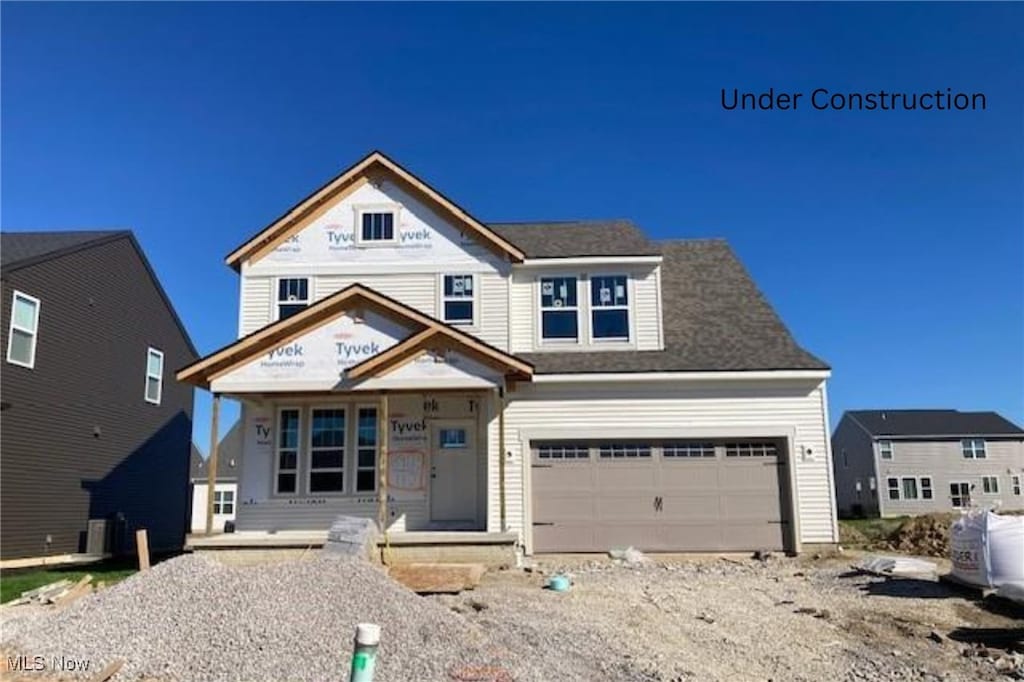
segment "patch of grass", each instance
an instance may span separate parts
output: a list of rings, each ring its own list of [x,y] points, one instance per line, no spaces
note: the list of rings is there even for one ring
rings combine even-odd
[[[840,526],[848,528],[855,532],[850,535],[858,534],[864,536],[869,546],[886,540],[893,536],[900,527],[910,517],[904,516],[903,517],[883,518],[846,519],[839,520]]]
[[[124,560],[109,560],[93,564],[69,567],[54,566],[43,568],[17,569],[0,572],[0,603],[5,603],[19,597],[22,592],[34,589],[61,580],[77,581],[86,574],[93,575],[93,584],[102,581],[108,585],[119,581],[137,572],[137,566],[134,561]]]

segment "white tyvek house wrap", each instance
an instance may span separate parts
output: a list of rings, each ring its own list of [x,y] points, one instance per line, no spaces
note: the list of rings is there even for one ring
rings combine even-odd
[[[261,269],[272,270],[274,265],[287,264],[312,265],[327,263],[418,263],[479,265],[481,258],[493,259],[475,236],[465,234],[416,198],[389,181],[383,181],[378,188],[366,183],[332,207],[306,227],[250,266],[249,273],[258,274]],[[379,211],[397,210],[395,229],[397,242],[393,244],[371,244],[357,247],[357,216],[360,210]]]
[[[442,356],[436,356],[431,353],[423,353],[411,361],[397,367],[381,376],[368,379],[359,384],[357,388],[368,390],[407,388],[432,389],[465,388],[491,388],[501,385],[502,374],[457,352],[451,351]]]
[[[339,388],[345,370],[393,346],[410,335],[410,330],[392,320],[368,311],[360,322],[345,313],[283,345],[265,351],[254,359],[211,382],[211,392],[252,391],[262,392],[308,390],[324,391]]]

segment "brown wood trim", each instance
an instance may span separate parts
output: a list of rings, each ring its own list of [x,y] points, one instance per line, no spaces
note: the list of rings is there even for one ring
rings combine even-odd
[[[237,269],[242,260],[259,260],[284,240],[302,229],[337,202],[368,181],[371,166],[378,164],[392,175],[463,224],[483,240],[485,245],[499,253],[508,256],[515,262],[522,262],[525,258],[524,252],[470,215],[424,182],[379,152],[375,151],[323,187],[313,193],[291,210],[227,256],[224,262]]]

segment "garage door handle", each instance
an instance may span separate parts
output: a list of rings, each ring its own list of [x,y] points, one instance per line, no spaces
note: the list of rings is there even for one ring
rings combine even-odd
[[[552,468],[553,466],[554,465],[542,464],[531,464],[531,468]]]
[[[532,525],[535,526],[552,526],[556,524],[553,522],[533,522]]]

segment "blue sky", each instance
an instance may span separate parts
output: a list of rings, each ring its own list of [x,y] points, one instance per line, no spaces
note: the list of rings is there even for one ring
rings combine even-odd
[[[628,217],[657,237],[727,237],[801,344],[833,365],[830,393],[833,425],[847,408],[944,407],[995,410],[1024,423],[1024,88],[1024,6],[1017,4],[636,5],[172,4],[5,4],[1,6],[0,227],[7,229],[132,227],[202,353],[235,338],[238,282],[222,257],[309,192],[373,148],[383,150],[485,221]],[[724,111],[719,90],[733,87],[756,91],[932,91],[985,92],[987,111]],[[196,437],[204,451],[208,443],[208,396],[197,393]]]

